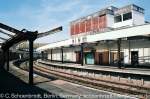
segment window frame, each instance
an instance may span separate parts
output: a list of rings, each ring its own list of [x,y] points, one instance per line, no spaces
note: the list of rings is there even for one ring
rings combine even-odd
[[[132,19],[132,12],[127,12],[129,13],[124,13],[123,15],[123,19],[122,17],[123,21],[126,21]],[[129,14],[131,15],[127,17],[128,14]],[[126,19],[125,17],[126,14]]]
[[[114,22],[117,23],[122,22],[122,15],[116,15],[114,18]],[[120,19],[118,18],[116,17],[120,17]],[[115,19],[119,19],[119,21],[117,20]]]

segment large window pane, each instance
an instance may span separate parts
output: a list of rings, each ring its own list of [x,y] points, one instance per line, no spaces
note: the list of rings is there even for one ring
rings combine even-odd
[[[115,16],[114,21],[115,19],[115,23],[120,22],[122,21],[121,16],[122,15],[117,15],[119,16]]]
[[[123,14],[123,21],[127,20],[132,19],[132,13],[130,11],[129,13]]]

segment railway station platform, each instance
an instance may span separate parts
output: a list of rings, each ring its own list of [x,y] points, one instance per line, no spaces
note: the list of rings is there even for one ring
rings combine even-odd
[[[38,60],[38,62],[48,65],[58,66],[67,67],[81,69],[91,70],[95,71],[93,70],[98,71],[105,72],[118,73],[136,75],[150,76],[150,69],[138,68],[125,68],[119,69],[118,67],[110,66],[96,65],[86,65],[82,66],[79,64],[71,63],[67,63],[55,62],[46,60],[42,61],[44,60]]]
[[[20,74],[14,71],[10,70],[10,72],[5,71],[7,70],[1,69],[0,70],[0,99],[10,98],[11,99],[13,98],[18,99],[29,99],[27,98],[34,99],[38,99],[42,98],[44,94],[53,95],[53,96],[56,95],[52,93],[41,88],[34,85],[31,85],[25,82],[18,77],[16,75],[20,76],[21,77],[23,78],[21,79],[25,79],[24,75],[25,77],[25,75]],[[60,97],[59,96],[55,96],[58,98],[51,98],[54,99],[60,99]],[[15,74],[14,76],[14,74],[11,73],[14,72]]]
[[[7,95],[13,94],[24,95],[39,95],[39,98],[41,95],[42,99],[44,97],[47,99],[79,99],[79,96],[81,99],[100,99],[96,97],[108,97],[108,99],[118,99],[122,98],[131,99],[137,99],[136,96],[131,96],[118,94],[101,90],[99,90],[76,84],[62,80],[61,80],[50,75],[45,77],[45,76],[38,73],[34,71],[34,85],[29,85],[28,82],[28,71],[26,71],[22,69],[17,66],[13,65],[11,61],[10,71],[9,72],[5,71],[0,71],[0,79],[2,79],[0,85],[0,97],[1,99],[1,94],[3,94],[7,93]],[[57,95],[55,96],[59,98],[49,98],[48,94],[49,95]],[[24,99],[26,99],[25,97]],[[84,97],[85,95],[85,98]]]
[[[116,86],[116,88],[123,88],[120,90],[127,90],[128,92],[132,90],[134,94],[138,91],[142,93],[139,93],[137,94],[146,93],[146,95],[149,95],[150,89],[150,70],[137,68],[126,68],[118,69],[117,67],[103,66],[89,65],[81,66],[80,64],[64,63],[63,64],[60,62],[54,62],[43,60],[36,60],[38,61],[34,63],[34,66],[35,70],[39,70],[45,72],[51,73],[47,71],[51,71],[55,74],[54,72],[56,72],[60,73],[61,77],[64,73],[64,77],[65,77],[68,79],[72,77],[72,78],[76,78],[80,77],[84,79],[86,79],[87,78],[86,82],[91,83],[87,81],[89,81],[89,78],[91,82],[97,83],[97,82],[101,83],[101,86],[106,85],[110,85],[109,88],[113,86],[113,87]],[[67,77],[65,76],[68,75]]]

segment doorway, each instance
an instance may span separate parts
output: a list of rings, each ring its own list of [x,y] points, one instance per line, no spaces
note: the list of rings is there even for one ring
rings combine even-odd
[[[99,64],[102,65],[103,65],[103,54],[101,52],[99,55]]]
[[[88,53],[85,53],[85,64],[92,65],[94,64],[94,54],[90,52],[86,52]]]
[[[81,63],[81,53],[80,52],[76,52],[76,63],[79,64]]]
[[[102,65],[109,65],[109,52],[107,51],[103,52],[100,52],[99,55],[99,64]]]
[[[131,65],[136,66],[139,64],[139,60],[138,62],[139,59],[138,58],[139,54],[138,56],[138,51],[131,51]]]

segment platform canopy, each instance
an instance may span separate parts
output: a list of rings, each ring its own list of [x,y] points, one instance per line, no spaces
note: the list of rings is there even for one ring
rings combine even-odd
[[[149,39],[150,35],[149,37],[150,33],[150,24],[145,24],[141,25],[133,26],[130,27],[118,28],[111,30],[99,33],[98,33],[91,35],[84,36],[84,38],[87,40],[83,42],[80,42],[80,44],[83,43],[91,43],[100,41],[111,40],[115,40],[119,38],[125,38],[129,39],[127,38],[138,37],[148,37]],[[63,46],[76,45],[78,44],[75,44],[72,42],[74,38],[71,38],[63,41],[61,41],[49,44],[45,46],[40,47],[36,50],[39,51],[43,51],[49,49],[51,49]]]
[[[2,23],[0,23],[0,33],[4,34],[10,37],[8,38],[7,39],[1,36],[0,37],[1,41],[2,39],[3,41],[1,45],[1,49],[5,50],[9,48],[15,44],[17,44],[23,41],[30,40],[34,40],[38,38],[46,36],[50,34],[56,33],[57,32],[62,31],[62,27],[61,26],[53,29],[49,31],[41,33],[38,33],[38,31],[33,31],[35,32],[29,31],[28,31],[25,29],[21,30],[21,31],[6,25]],[[8,32],[5,32],[6,31]],[[11,33],[8,33],[9,32]]]
[[[107,32],[99,33],[98,33],[94,35],[88,35],[87,38],[87,42],[92,42],[104,40],[112,40],[120,38],[124,38],[138,36],[149,36],[150,34],[150,24],[143,24],[145,25],[131,26],[133,27],[121,28],[112,30]]]
[[[1,38],[4,42],[1,45],[1,49],[3,53],[4,58],[2,63],[5,63],[3,64],[3,68],[4,70],[4,65],[6,62],[6,68],[8,72],[9,70],[9,50],[11,46],[12,48],[12,46],[22,42],[25,41],[29,41],[29,84],[33,85],[33,54],[34,50],[33,45],[34,47],[34,41],[35,39],[43,37],[57,32],[62,31],[62,27],[55,28],[49,31],[41,33],[38,33],[38,31],[29,31],[25,29],[21,30],[21,31],[6,25],[2,23],[0,23],[0,29],[3,29],[12,33],[14,33],[14,35],[10,35],[8,39],[6,39],[0,36],[0,40]],[[8,33],[1,31],[1,33],[6,34]]]
[[[1,43],[0,41],[0,46],[6,41],[15,35],[13,34],[15,33],[12,33],[1,28],[0,29],[0,39]]]
[[[53,43],[47,45],[37,48],[37,51],[41,51],[49,49],[52,49],[57,47],[68,46],[72,44],[72,39],[68,39],[66,40],[65,40]]]

